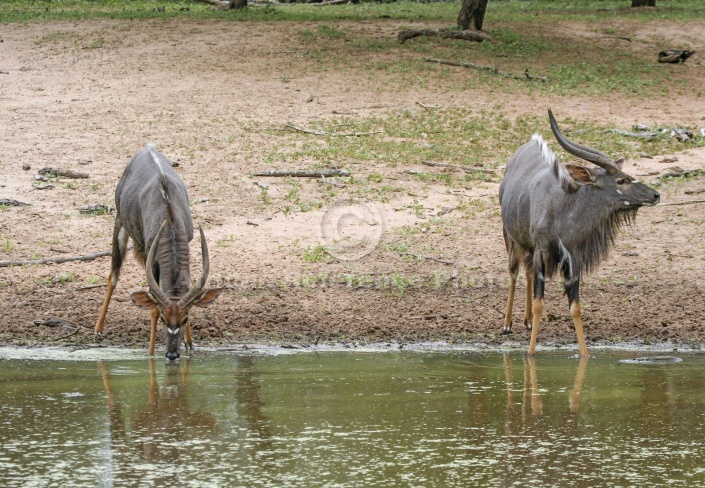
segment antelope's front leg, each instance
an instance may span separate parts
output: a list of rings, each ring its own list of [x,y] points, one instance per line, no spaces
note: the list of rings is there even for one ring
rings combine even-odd
[[[572,257],[568,250],[561,245],[561,269],[564,280],[564,289],[569,301],[569,308],[572,318],[577,336],[579,347],[580,357],[589,357],[589,355],[584,335],[579,298],[580,273],[574,270]]]
[[[588,358],[589,354],[586,344],[581,314],[581,310],[579,302],[579,279],[576,278],[573,283],[566,284],[565,290],[569,300],[569,308],[576,332],[579,348],[579,357]]]
[[[543,258],[539,255],[538,259],[534,259],[535,272],[534,283],[534,296],[532,306],[532,323],[531,338],[528,353],[529,356],[534,356],[536,347],[539,324],[541,319],[544,303],[545,282]]]
[[[94,334],[97,336],[102,336],[105,321],[110,301],[116,285],[117,279],[114,278],[115,275],[113,271],[111,271],[108,281],[107,289],[101,309],[96,324],[94,328]]]
[[[185,348],[187,353],[193,353],[193,347],[191,331],[190,323],[190,319],[189,319],[186,324],[185,332],[184,337]]]
[[[160,312],[159,307],[155,307],[150,310],[150,318],[151,322],[150,327],[150,340],[148,353],[149,357],[154,356],[157,325],[159,318]]]

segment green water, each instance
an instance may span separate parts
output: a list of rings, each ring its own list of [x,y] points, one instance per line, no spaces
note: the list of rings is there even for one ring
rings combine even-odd
[[[542,352],[531,362],[519,352],[366,353],[335,352],[245,356],[205,353],[173,365],[137,357],[82,361],[23,359],[0,359],[0,479],[3,486],[146,486],[176,484],[183,486],[298,486],[302,487],[371,486],[650,486],[659,485],[692,486],[705,484],[705,355],[680,353],[681,363],[627,364],[618,361],[640,354],[598,351],[590,361],[579,361],[566,354]]]

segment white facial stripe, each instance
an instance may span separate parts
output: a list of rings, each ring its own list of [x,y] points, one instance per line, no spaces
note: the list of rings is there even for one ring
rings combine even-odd
[[[618,189],[616,190],[619,195],[621,195],[624,193]]]
[[[167,330],[170,335],[178,335],[180,329],[172,329],[167,327]]]
[[[631,204],[627,201],[625,201],[623,202],[625,206],[629,206]]]

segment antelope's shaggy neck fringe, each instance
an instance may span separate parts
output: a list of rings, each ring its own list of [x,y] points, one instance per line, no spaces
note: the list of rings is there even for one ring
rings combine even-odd
[[[562,243],[569,251],[571,256],[572,276],[579,277],[584,273],[590,273],[607,257],[617,237],[622,226],[630,226],[634,222],[639,208],[625,210],[615,211],[605,211],[601,217],[594,220],[592,225],[579,235],[575,235],[571,241],[563,241]],[[565,258],[561,249],[557,248],[545,256],[546,262],[545,273],[547,277],[553,276],[560,268]]]

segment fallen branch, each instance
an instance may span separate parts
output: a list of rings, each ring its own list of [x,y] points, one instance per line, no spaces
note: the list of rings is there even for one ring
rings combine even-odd
[[[76,288],[77,291],[81,291],[91,289],[102,287],[106,287],[107,285],[107,283],[102,283],[104,284],[97,284],[84,286]]]
[[[442,108],[438,105],[427,105],[421,102],[417,101],[416,104],[427,110],[436,109]]]
[[[75,335],[81,330],[80,327],[77,327],[74,331],[66,335],[55,338],[54,341],[58,341],[61,340],[66,339]]]
[[[80,256],[72,257],[50,258],[37,260],[17,261],[0,261],[0,267],[6,267],[28,265],[55,264],[73,261],[89,261],[98,258],[111,255],[111,251],[104,251]],[[130,245],[128,249],[133,248]]]
[[[89,178],[89,174],[79,172],[75,172],[71,170],[58,169],[49,167],[45,167],[37,172],[41,175],[50,176],[58,176],[67,178],[80,179],[84,179]]]
[[[329,170],[276,170],[254,173],[253,176],[282,177],[297,177],[320,178],[340,176],[344,176],[345,177],[350,176],[350,171],[339,169],[331,169]]]
[[[328,0],[318,3],[310,3],[307,5],[314,6],[320,6],[335,5],[353,3],[358,3],[358,0],[353,1],[351,0]]]
[[[632,40],[630,37],[622,36],[602,36],[605,38],[610,38],[619,40],[623,40],[628,42],[632,42]]]
[[[690,195],[694,194],[705,193],[705,189],[695,189],[693,190],[687,190],[683,193]]]
[[[357,137],[375,134],[383,132],[381,131],[364,132],[346,133],[337,133],[324,131],[320,130],[301,127],[290,123],[286,123],[285,126],[296,130],[302,132],[316,135],[327,136],[338,136],[353,137]]]
[[[0,199],[0,206],[30,206],[32,205],[22,202],[12,199]]]
[[[448,315],[444,314],[440,314],[442,315],[433,315],[413,316],[409,317],[409,319],[414,320],[424,320],[445,319],[461,317],[461,315],[457,314]]]
[[[500,76],[507,78],[525,80],[547,82],[549,78],[531,75],[527,68],[523,75],[517,75],[510,73],[501,71],[497,68],[493,66],[481,65],[468,62],[459,62],[439,59],[437,58],[422,58],[426,61],[441,64],[478,69],[491,72]]]
[[[101,215],[111,213],[115,211],[115,208],[113,207],[101,204],[92,204],[94,205],[83,206],[79,207],[79,212],[82,214],[90,214]]]
[[[79,326],[71,322],[61,319],[54,317],[52,317],[46,320],[36,320],[33,322],[35,326],[60,327],[77,328],[78,330]]]
[[[670,202],[660,203],[655,206],[676,206],[692,204],[705,203],[705,200],[689,200],[691,201],[674,202]]]
[[[419,254],[415,254],[407,252],[400,252],[401,255],[404,255],[414,257],[417,259],[423,259],[435,261],[446,265],[453,265],[454,263],[449,261],[434,257],[430,256],[426,256]]]
[[[614,133],[626,136],[628,137],[641,138],[648,140],[653,140],[658,134],[657,132],[643,131],[639,132],[635,132],[627,131],[616,129],[607,129],[603,132],[608,133]]]
[[[225,0],[226,1],[216,0],[197,0],[199,1],[213,5],[221,9],[227,9],[229,6],[229,1]]]
[[[424,36],[447,38],[470,41],[477,42],[482,42],[486,40],[492,40],[491,36],[483,32],[471,30],[453,31],[425,30],[406,30],[398,32],[398,42],[403,43],[410,39],[417,37]]]
[[[455,165],[443,163],[436,162],[427,160],[422,160],[421,164],[428,166],[436,167],[449,168],[461,170],[467,173],[478,172],[489,174],[496,174],[495,170],[473,167]]]
[[[338,182],[336,180],[321,178],[323,179],[317,180],[319,184],[328,184],[334,187],[339,188],[346,188],[346,185]]]

